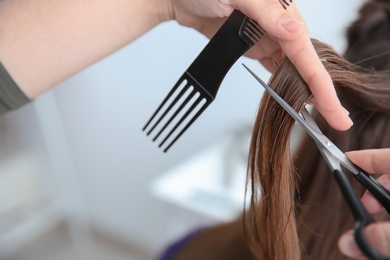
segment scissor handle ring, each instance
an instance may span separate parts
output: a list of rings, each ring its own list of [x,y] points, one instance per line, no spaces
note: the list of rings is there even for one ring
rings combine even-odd
[[[366,256],[370,259],[373,260],[390,260],[390,258],[384,256],[380,254],[377,250],[373,248],[367,240],[364,234],[364,228],[371,224],[375,222],[376,221],[365,223],[358,221],[357,220],[354,230],[354,237],[357,244],[359,248],[364,254]]]
[[[348,205],[352,213],[356,223],[354,229],[354,237],[357,244],[359,248],[365,255],[367,257],[372,260],[390,260],[390,258],[385,257],[372,247],[365,237],[364,232],[364,228],[370,224],[375,222],[371,215],[369,214],[360,201],[351,184],[348,179],[342,171],[337,169],[332,172]]]

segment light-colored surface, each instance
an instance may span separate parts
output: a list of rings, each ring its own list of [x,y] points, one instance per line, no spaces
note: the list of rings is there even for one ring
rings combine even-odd
[[[182,162],[168,171],[163,173],[153,180],[150,188],[153,195],[157,198],[189,211],[197,213],[218,222],[226,222],[234,220],[243,210],[244,203],[246,171],[246,151],[249,147],[248,138],[240,138],[234,141],[234,137],[227,137],[204,149],[189,159]],[[241,141],[245,151],[244,154],[240,153],[235,153],[239,147],[233,147]],[[249,131],[245,134],[249,137]],[[250,193],[246,196],[250,197]]]
[[[83,243],[75,244],[71,236],[65,223],[61,223],[60,225],[57,225],[48,232],[39,236],[31,243],[25,246],[18,252],[8,257],[0,258],[3,260],[151,260],[152,256],[139,251],[131,247],[131,245],[125,245],[115,240],[108,237],[104,237],[97,235],[93,236],[94,239]]]
[[[210,144],[239,125],[251,123],[263,91],[241,66],[243,61],[263,77],[267,77],[266,71],[254,62],[242,59],[234,65],[223,82],[217,98],[202,116],[180,139],[168,154],[164,154],[141,130],[146,121],[180,76],[207,43],[205,38],[193,30],[181,27],[174,22],[169,22],[158,27],[123,50],[74,77],[55,90],[55,95],[67,137],[75,159],[75,164],[83,183],[86,204],[93,219],[124,238],[131,240],[135,239],[155,250],[164,247],[170,238],[166,229],[170,222],[175,222],[177,216],[167,213],[165,205],[148,194],[149,183],[156,177]],[[344,47],[344,30],[349,21],[356,15],[355,11],[359,4],[357,0],[341,1],[306,1],[298,2],[312,35],[335,46],[337,50],[342,51]]]
[[[167,155],[161,152],[141,130],[146,121],[169,90],[206,44],[208,40],[193,30],[181,27],[174,22],[168,22],[157,27],[131,45],[73,77],[49,93],[37,99],[34,103],[0,119],[0,159],[23,150],[33,150],[38,156],[49,186],[47,190],[50,200],[60,199],[62,210],[66,218],[74,220],[74,226],[92,223],[129,244],[156,254],[173,239],[198,226],[215,221],[203,215],[161,201],[150,194],[150,183],[163,173],[182,162],[241,125],[251,124],[263,91],[242,67],[240,62],[245,62],[265,79],[268,75],[256,62],[242,58],[233,67],[223,82],[217,99],[175,145]],[[344,32],[347,25],[356,15],[356,10],[363,1],[357,0],[301,0],[298,4],[308,24],[311,35],[334,46],[340,52],[344,51],[345,41]]]
[[[243,212],[244,206],[248,208],[251,196],[251,187],[245,192],[246,182],[246,175],[248,156],[251,134],[251,128],[244,126],[217,141],[196,153],[191,158],[187,159],[158,176],[151,183],[150,188],[151,192],[156,198],[176,207],[201,215],[216,222],[227,222],[232,221]],[[297,123],[292,132],[290,145],[293,152],[296,149],[303,131]]]
[[[35,239],[39,235],[48,230],[61,219],[60,208],[51,201],[49,202],[45,193],[43,170],[39,160],[33,152],[28,150],[7,156],[1,160],[0,167],[0,258],[4,257],[18,251],[20,247],[24,246]]]

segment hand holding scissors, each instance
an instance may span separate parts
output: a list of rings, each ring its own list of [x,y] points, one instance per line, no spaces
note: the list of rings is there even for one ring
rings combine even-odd
[[[352,213],[356,223],[354,229],[354,238],[357,245],[364,255],[370,259],[381,260],[390,259],[382,255],[375,249],[371,245],[367,240],[364,231],[365,227],[375,222],[371,215],[367,211],[361,203],[352,186],[341,167],[343,167],[347,170],[352,173],[355,178],[375,197],[390,215],[390,192],[386,189],[370,175],[365,172],[350,161],[343,152],[326,137],[321,131],[305,107],[299,114],[286,102],[252,71],[244,65],[244,66],[257,80],[276,101],[295,119],[315,142],[317,146],[331,170],[348,205]]]
[[[376,180],[388,189],[390,189],[390,148],[386,149],[378,149],[355,151],[346,153],[348,157],[360,167],[370,173],[376,173],[383,175]],[[382,223],[377,223],[367,228],[365,234],[369,241],[376,246],[380,252],[390,256],[390,222],[380,222]],[[358,259],[362,257],[362,253],[358,248],[353,238],[353,232],[349,231],[342,236],[339,241],[339,247],[342,253],[349,257]],[[382,205],[367,191],[363,196],[361,201],[368,211],[370,213],[376,213],[383,210]]]

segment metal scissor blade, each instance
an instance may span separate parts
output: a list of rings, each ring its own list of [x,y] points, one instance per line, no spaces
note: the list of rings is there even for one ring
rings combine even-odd
[[[354,166],[340,149],[335,145],[324,135],[315,122],[306,108],[301,111],[301,116],[282,98],[261,79],[252,71],[244,64],[243,65],[252,75],[281,106],[295,119],[316,143],[320,150],[327,150],[323,157],[330,156],[334,159],[340,163],[355,175],[359,173],[359,171],[356,166]]]
[[[322,131],[320,129],[316,123],[315,122],[308,110],[305,108],[301,110],[300,114],[303,118],[310,126],[314,130],[319,134],[323,135]]]
[[[313,139],[317,142],[321,143],[324,141],[319,138],[319,135],[323,135],[319,129],[314,122],[308,123],[305,118],[301,116],[282,98],[272,89],[261,79],[251,70],[244,64],[243,65],[252,75],[266,90],[291,116],[296,120]],[[309,118],[311,117],[309,113],[307,111],[306,117]],[[317,127],[315,128],[309,124],[311,124],[314,123],[313,125]]]

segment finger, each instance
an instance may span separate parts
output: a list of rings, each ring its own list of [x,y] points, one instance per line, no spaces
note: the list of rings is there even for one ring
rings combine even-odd
[[[353,235],[353,231],[349,231],[344,234],[341,237],[338,242],[338,246],[340,251],[345,255],[352,258],[357,259],[365,259],[365,257],[358,247],[355,241],[355,239]]]
[[[386,174],[390,175],[390,151],[389,147],[384,149],[375,149],[355,151],[347,152],[346,155],[351,161],[368,173],[375,174],[373,173],[380,174]]]
[[[376,149],[355,151],[347,152],[346,155],[351,161],[368,173],[375,174],[384,174],[376,180],[383,185],[386,189],[390,190],[390,160],[389,162],[390,154],[390,149],[386,149]],[[383,207],[370,192],[366,191],[362,198],[362,202],[367,209],[371,213],[375,213],[381,211]]]
[[[371,246],[384,256],[390,257],[390,222],[379,222],[370,225],[365,228],[364,233]],[[349,231],[342,236],[339,241],[338,245],[341,252],[347,256],[357,259],[362,259],[363,255],[360,250],[356,244],[355,240],[351,231]]]
[[[277,0],[249,0],[245,1],[233,0],[219,0],[219,2],[233,7],[240,10],[251,18],[257,21],[259,25],[271,35],[279,39],[292,40],[299,36],[301,32],[305,31],[306,29],[303,19],[296,7],[293,1],[289,0],[284,1],[290,5],[288,6],[283,4],[288,8],[284,9],[282,4]]]
[[[372,214],[382,211],[384,208],[382,205],[370,192],[366,191],[361,200],[362,202],[362,203],[369,213]]]
[[[265,57],[271,57],[272,59],[272,55],[276,52],[280,52],[281,50],[279,43],[273,38],[268,34],[265,34],[257,44],[251,48],[249,50],[246,54],[246,56],[259,60]]]
[[[259,60],[260,62],[269,72],[274,73],[276,71],[276,67],[274,61],[273,62],[272,58],[266,57],[264,58]]]
[[[247,15],[258,22],[269,34],[277,38],[280,45],[286,55],[294,64],[304,80],[307,82],[315,98],[314,103],[319,111],[333,128],[340,130],[348,130],[353,124],[346,111],[340,103],[336,94],[331,78],[319,59],[310,39],[309,34],[303,19],[294,2],[287,0],[282,2],[290,2],[290,4],[285,10],[277,0],[250,0],[246,1],[230,0],[218,0],[224,3],[229,4],[239,9]]]
[[[309,38],[305,36],[292,41],[286,41],[280,40],[280,44],[287,57],[288,57],[295,66],[302,77],[308,85],[314,97],[311,101],[326,120],[333,128],[340,130],[348,130],[353,124],[348,115],[349,113],[344,109],[339,101],[330,76],[319,59],[317,54]]]
[[[266,57],[261,59],[259,59],[260,63],[269,71],[273,74],[275,73],[278,66],[279,66],[280,62],[283,58],[283,54],[279,51],[274,52],[270,57]]]
[[[277,67],[280,63],[283,58],[283,53],[278,43],[272,37],[267,34],[262,37],[260,42],[250,49],[245,55],[246,56],[260,61],[265,68],[272,73],[274,73]]]
[[[376,213],[380,211],[384,208],[380,202],[368,191],[366,191],[362,197],[361,201],[368,211],[368,212],[372,214]],[[382,175],[381,177],[377,178],[377,180],[382,186],[388,190],[390,190],[390,176],[388,175]]]
[[[343,108],[338,98],[331,78],[319,58],[310,38],[306,25],[303,30],[289,38],[279,38],[279,43],[285,54],[295,66],[302,77],[308,85],[314,97],[312,102],[332,127],[339,130],[347,130],[354,124],[349,117],[349,113]],[[289,7],[291,11],[290,14],[300,20],[301,15],[295,5]]]

